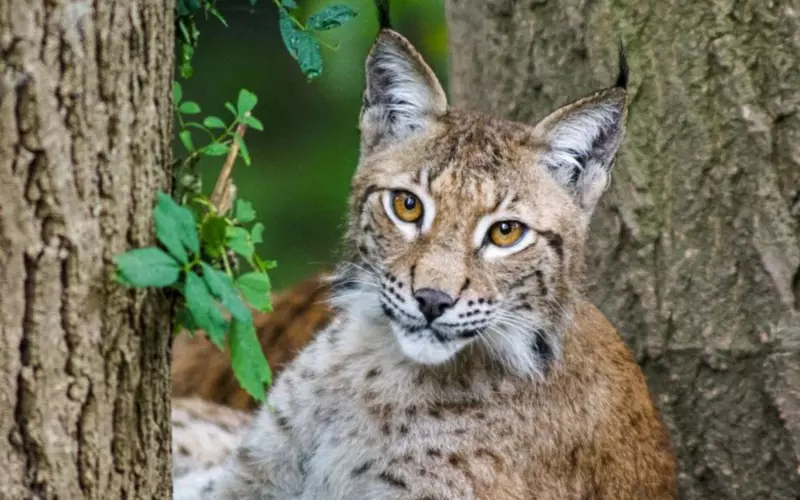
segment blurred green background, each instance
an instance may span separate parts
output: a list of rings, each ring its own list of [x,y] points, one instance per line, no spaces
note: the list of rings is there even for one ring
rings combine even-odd
[[[357,162],[359,141],[357,123],[364,83],[364,61],[378,29],[376,13],[372,0],[297,0],[300,8],[294,15],[301,21],[325,5],[335,3],[349,4],[359,15],[341,27],[324,33],[321,38],[330,45],[339,45],[337,52],[324,47],[322,76],[309,83],[283,45],[278,28],[278,11],[273,1],[261,0],[252,8],[248,0],[221,0],[216,5],[229,24],[227,28],[214,18],[199,21],[200,38],[193,64],[194,76],[187,80],[176,77],[183,85],[184,99],[195,100],[201,105],[204,115],[228,116],[224,101],[235,102],[239,88],[247,88],[260,98],[253,114],[264,123],[264,132],[249,130],[246,139],[254,163],[248,167],[238,160],[233,176],[240,196],[254,204],[259,220],[265,224],[264,241],[257,250],[262,258],[278,260],[279,267],[271,272],[274,287],[279,291],[335,260],[343,228],[350,179]],[[392,22],[395,29],[409,38],[433,68],[446,88],[447,38],[443,0],[393,0],[391,6]],[[210,192],[224,158],[205,158],[200,165],[205,191]],[[203,143],[202,134],[195,131],[192,136],[197,143]],[[176,155],[184,155],[184,150],[176,141]]]

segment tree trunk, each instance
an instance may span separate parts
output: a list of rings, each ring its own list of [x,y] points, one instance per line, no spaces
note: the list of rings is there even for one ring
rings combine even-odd
[[[612,83],[616,69],[616,45],[621,35],[627,44],[632,68],[631,104],[627,139],[617,163],[613,182],[594,218],[590,241],[588,294],[617,325],[637,355],[668,425],[680,459],[682,499],[797,499],[800,489],[800,183],[800,6],[797,1],[579,0],[483,1],[451,0],[447,2],[451,50],[451,90],[453,103],[532,123],[555,107]]]
[[[54,0],[0,0],[0,284],[0,499],[57,498],[170,498],[169,356],[170,324],[168,303],[156,294],[125,290],[114,282],[113,256],[128,249],[153,243],[151,212],[157,188],[168,187],[172,120],[170,93],[173,52],[173,2],[166,0],[109,0],[94,2]]]

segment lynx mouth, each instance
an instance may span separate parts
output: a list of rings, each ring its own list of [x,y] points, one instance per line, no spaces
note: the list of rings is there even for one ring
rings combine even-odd
[[[469,329],[453,331],[451,327],[440,328],[425,321],[403,316],[403,311],[396,312],[384,304],[382,309],[389,320],[390,328],[403,354],[409,359],[417,363],[428,365],[438,365],[451,359],[464,347],[475,340],[481,333],[480,329]]]
[[[397,321],[393,320],[389,323],[401,350],[406,357],[415,362],[427,365],[438,365],[449,360],[467,344],[474,339],[451,338],[434,329],[427,326],[412,328],[408,328]]]

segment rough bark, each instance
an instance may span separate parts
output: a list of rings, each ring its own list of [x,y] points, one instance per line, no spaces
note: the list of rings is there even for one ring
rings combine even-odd
[[[156,189],[168,186],[171,136],[170,88],[173,52],[173,3],[168,0],[107,0],[94,2],[58,0],[0,0],[0,293],[0,499],[47,498],[170,498],[169,313],[167,301],[153,293],[128,291],[114,283],[113,256],[128,249],[153,243],[151,213]]]
[[[451,91],[453,103],[532,123],[553,108],[612,83],[616,66],[616,45],[620,36],[627,42],[632,69],[631,105],[627,141],[619,157],[612,185],[594,219],[590,241],[588,294],[622,331],[646,373],[679,454],[683,499],[797,499],[800,489],[800,221],[800,4],[796,1],[734,0],[697,1],[579,0],[481,1],[451,0],[447,2],[451,50]]]

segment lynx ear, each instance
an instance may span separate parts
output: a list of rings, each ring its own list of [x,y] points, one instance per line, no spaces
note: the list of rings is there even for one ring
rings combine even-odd
[[[541,159],[557,181],[573,194],[586,212],[591,213],[608,183],[615,156],[623,139],[626,110],[626,92],[620,88],[612,88],[563,107],[551,114],[536,126],[539,137],[543,137],[546,149]]]
[[[374,149],[377,145],[407,137],[424,129],[446,112],[447,105],[445,93],[433,72],[420,55],[404,37],[390,29],[382,29],[367,59],[366,66],[366,85],[360,119],[360,127],[362,135],[362,146],[368,150]]]
[[[608,183],[616,154],[623,140],[627,110],[627,97],[628,67],[623,46],[620,50],[620,70],[615,86],[569,104],[553,112],[536,126],[535,133],[544,139],[545,149],[541,159],[559,183],[572,193],[586,212],[591,213]]]

